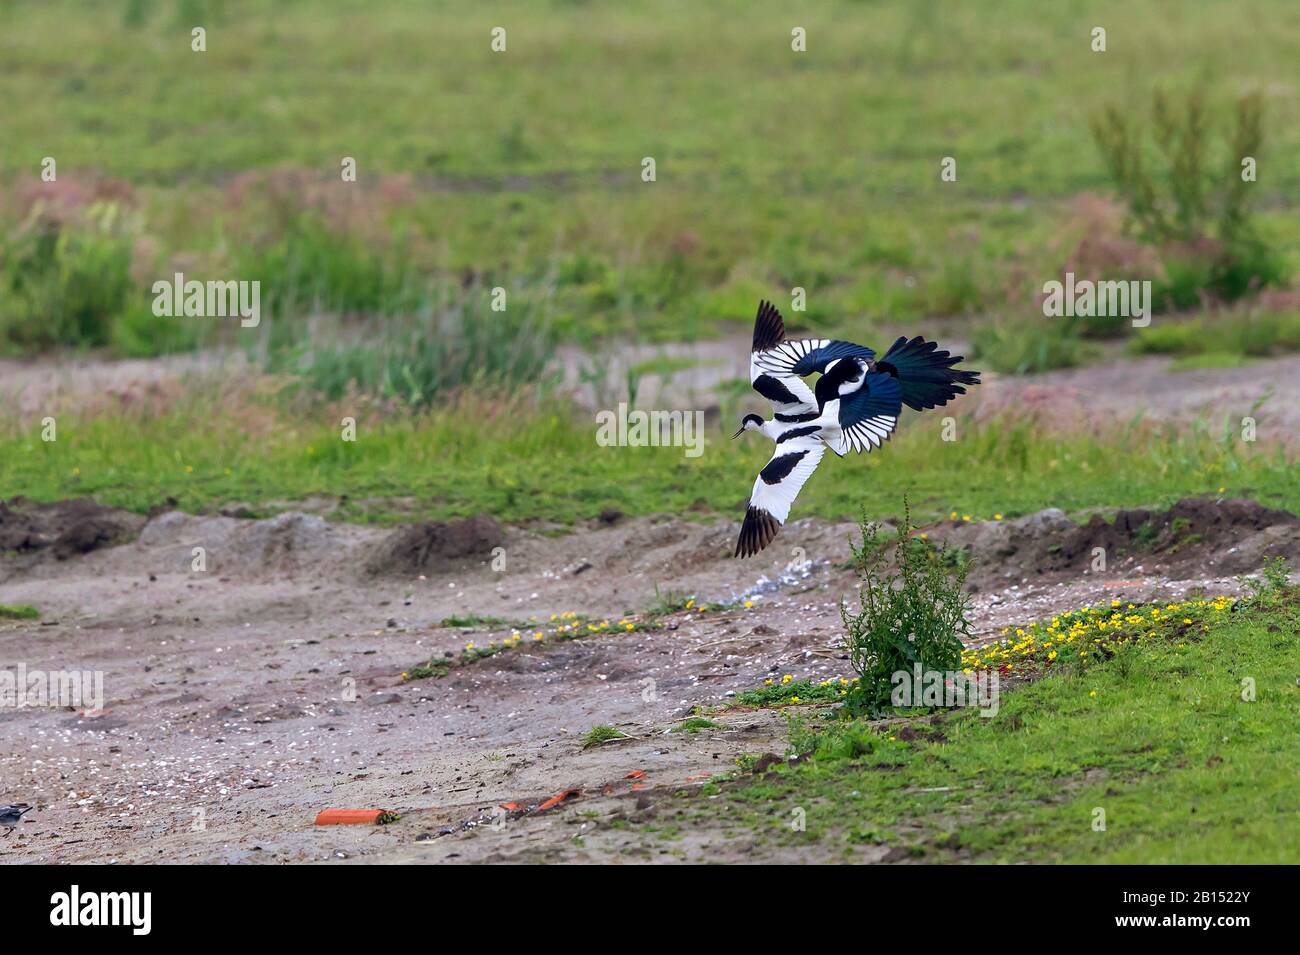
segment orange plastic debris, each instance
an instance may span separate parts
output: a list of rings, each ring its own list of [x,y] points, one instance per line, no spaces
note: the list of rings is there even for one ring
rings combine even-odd
[[[388,810],[380,809],[327,809],[321,811],[317,816],[315,822],[316,826],[335,825],[372,825],[377,824],[393,814]]]
[[[642,770],[634,770],[626,774],[625,779],[639,779],[645,777],[646,773]]]
[[[549,798],[539,805],[536,812],[541,813],[553,808],[568,799],[575,797],[580,794],[581,789],[567,789]]]
[[[523,808],[518,802],[507,802],[499,804],[499,807],[508,811],[516,811]]]

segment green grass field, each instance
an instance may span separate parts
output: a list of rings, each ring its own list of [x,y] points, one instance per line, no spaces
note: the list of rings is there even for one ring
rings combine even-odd
[[[291,314],[316,299],[333,308],[383,314],[470,274],[540,306],[560,334],[583,341],[609,333],[664,340],[700,337],[751,315],[757,297],[785,299],[795,285],[808,290],[806,327],[862,329],[865,323],[973,313],[1031,314],[1033,290],[1063,265],[1088,226],[1073,202],[1111,188],[1087,122],[1106,103],[1143,111],[1154,90],[1208,85],[1215,133],[1232,98],[1251,89],[1265,93],[1266,139],[1254,196],[1265,236],[1297,266],[1300,106],[1287,80],[1300,56],[1300,10],[1283,0],[1128,3],[839,2],[807,5],[796,14],[775,3],[478,4],[394,0],[273,3],[262,0],[123,0],[117,3],[18,1],[0,9],[2,170],[18,194],[37,191],[42,157],[57,159],[60,190],[90,202],[103,175],[128,184],[108,191],[126,212],[111,229],[129,248],[136,281],[187,266],[192,274],[263,279],[277,289],[311,276]],[[120,349],[178,346],[138,330],[113,337]],[[13,194],[0,201],[0,222],[15,231],[22,203]],[[340,181],[342,157],[358,160],[358,182]],[[207,29],[207,52],[190,51],[193,25]],[[957,158],[957,182],[939,181],[944,156]],[[490,51],[491,28],[507,29],[507,51]],[[1107,29],[1107,52],[1091,51],[1090,29]],[[807,53],[790,50],[795,26],[807,30]],[[657,182],[639,178],[645,156],[657,160]]]
[[[765,442],[729,439],[730,418],[709,431],[702,456],[689,459],[680,448],[599,447],[594,420],[585,421],[563,405],[506,404],[493,412],[464,408],[387,422],[361,419],[355,443],[341,440],[341,427],[252,405],[213,412],[220,400],[201,395],[160,415],[113,416],[60,421],[57,442],[41,441],[39,429],[0,431],[0,486],[42,501],[90,494],[101,502],[144,512],[173,498],[183,510],[202,511],[241,501],[264,514],[310,497],[349,498],[336,516],[366,522],[488,513],[507,523],[534,520],[572,522],[614,507],[628,514],[665,513],[703,517],[740,514],[754,475],[771,453]],[[1185,495],[1226,493],[1293,510],[1300,509],[1300,480],[1290,450],[1275,444],[1259,448],[1241,443],[1232,430],[1159,426],[1138,421],[1101,432],[1052,432],[1025,418],[958,423],[959,441],[942,441],[940,419],[922,416],[907,420],[883,451],[820,469],[800,495],[798,514],[855,519],[864,507],[875,516],[896,515],[905,492],[921,520],[953,513],[977,520],[1014,516],[1051,506],[1073,511],[1116,504],[1168,504]]]
[[[1117,863],[1280,863],[1293,861],[1292,848],[1300,834],[1294,788],[1298,737],[1291,731],[1300,697],[1294,666],[1300,625],[1300,594],[1293,590],[1237,611],[1198,611],[1188,627],[1180,610],[1162,635],[1120,648],[1115,657],[1002,691],[1000,710],[988,719],[969,709],[945,715],[941,722],[794,724],[793,750],[813,757],[756,779],[710,787],[707,810],[684,798],[666,841],[695,824],[737,836],[740,828],[758,843],[819,847],[851,859],[864,845],[903,848],[903,858],[926,861]],[[805,812],[803,832],[791,826],[796,808]]]

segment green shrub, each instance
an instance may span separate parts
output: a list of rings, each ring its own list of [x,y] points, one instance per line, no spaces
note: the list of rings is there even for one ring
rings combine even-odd
[[[203,319],[158,317],[152,313],[152,296],[131,275],[134,230],[115,203],[99,203],[86,210],[85,220],[74,224],[37,218],[35,224],[19,231],[0,247],[0,347],[30,353],[56,348],[110,348],[117,356],[146,357],[195,349],[207,335]]]
[[[1290,584],[1290,571],[1286,557],[1267,557],[1258,575],[1241,579],[1251,594],[1250,602],[1252,606],[1267,609],[1282,606],[1286,601],[1295,599],[1296,589]]]
[[[704,730],[720,728],[718,724],[706,718],[696,717],[691,717],[671,729],[674,732],[682,732],[693,735]]]
[[[0,620],[8,619],[25,620],[38,619],[40,615],[39,611],[34,607],[30,605],[14,605],[0,604]]]
[[[1077,319],[1049,319],[1041,318],[1004,324],[990,323],[978,327],[973,335],[974,357],[997,372],[1013,374],[1025,374],[1078,366],[1093,358],[1096,346],[1083,341],[1080,336],[1080,327]]]
[[[1254,93],[1240,97],[1235,104],[1233,124],[1222,147],[1216,150],[1210,132],[1210,113],[1204,88],[1197,87],[1179,102],[1161,90],[1154,94],[1150,118],[1130,115],[1113,103],[1091,119],[1092,133],[1115,185],[1128,210],[1129,222],[1141,239],[1160,250],[1164,273],[1152,286],[1154,305],[1157,310],[1188,309],[1207,299],[1230,301],[1287,280],[1284,261],[1256,232],[1250,206],[1255,186],[1242,178],[1243,158],[1260,159],[1264,138],[1262,95]],[[1145,129],[1151,129],[1153,142],[1146,143]]]
[[[962,637],[969,634],[968,599],[961,590],[970,568],[968,561],[949,559],[946,548],[911,544],[910,510],[905,503],[903,526],[893,549],[880,540],[878,526],[868,521],[865,514],[860,521],[861,544],[852,546],[854,568],[861,582],[858,614],[840,605],[851,664],[859,677],[844,700],[847,713],[875,714],[889,706],[893,674],[903,670],[911,674],[918,663],[923,674],[933,671],[950,672],[959,670],[963,646]],[[896,566],[887,566],[890,553]]]
[[[594,727],[584,736],[582,745],[584,749],[617,739],[629,738],[627,734],[610,725],[601,724]]]
[[[120,313],[112,324],[109,343],[115,355],[133,358],[144,358],[193,350],[199,346],[211,326],[208,319],[192,317],[158,317],[153,314],[151,301],[134,300]]]
[[[1300,314],[1267,312],[1251,310],[1214,314],[1183,322],[1155,322],[1146,328],[1138,329],[1130,345],[1131,350],[1140,354],[1163,354],[1185,356],[1213,354],[1263,357],[1300,351]]]
[[[898,753],[899,747],[877,732],[869,723],[854,721],[837,721],[819,725],[798,718],[789,720],[789,747],[791,756],[811,756],[815,762],[830,763],[844,760],[853,761],[869,755]]]
[[[241,279],[261,281],[263,312],[276,317],[297,317],[316,312],[341,315],[392,315],[414,312],[428,296],[426,284],[417,274],[409,255],[401,245],[385,251],[368,247],[360,238],[334,230],[310,215],[288,214],[283,231],[268,241],[251,241],[240,249],[235,270]]]
[[[58,347],[99,347],[109,344],[113,323],[135,299],[143,301],[143,293],[130,277],[131,239],[114,228],[115,213],[109,207],[100,217],[96,228],[72,230],[59,223],[42,223],[20,232],[0,247],[0,342],[24,352]]]

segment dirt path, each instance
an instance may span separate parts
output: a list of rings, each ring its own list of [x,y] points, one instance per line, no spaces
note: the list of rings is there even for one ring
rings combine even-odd
[[[1237,427],[1246,414],[1256,418],[1265,438],[1288,441],[1300,433],[1300,356],[1254,361],[1238,368],[1174,370],[1172,359],[1165,357],[1132,358],[1113,348],[1105,360],[1080,368],[1059,370],[1035,375],[1014,376],[985,372],[982,387],[976,391],[981,413],[1032,408],[1048,419],[1071,423],[1081,418],[1085,408],[1089,419],[1125,423],[1139,414],[1162,420],[1188,421],[1200,418],[1217,428],[1227,418]],[[605,376],[598,385],[580,383],[579,369],[588,367],[591,360],[575,350],[565,354],[570,380],[580,400],[592,407],[607,407],[626,397],[626,368],[648,362],[677,362],[680,366],[661,374],[645,373],[638,390],[638,401],[643,407],[716,408],[718,386],[748,377],[748,336],[738,334],[733,339],[629,348],[601,360]],[[957,336],[930,330],[929,334],[957,353],[968,351],[969,343]]]
[[[1260,438],[1293,443],[1300,432],[1300,355],[1249,363],[1241,367],[1171,371],[1172,359],[1160,357],[1124,359],[1036,375],[995,378],[983,392],[984,409],[1036,407],[1050,410],[1066,420],[1086,408],[1091,419],[1107,418],[1123,424],[1140,413],[1154,418],[1185,421],[1201,418],[1216,430],[1227,419],[1235,431],[1244,416],[1257,418]]]
[[[1201,417],[1216,428],[1227,418],[1237,426],[1244,415],[1257,417],[1261,440],[1290,440],[1300,433],[1300,356],[1255,361],[1241,367],[1175,371],[1170,358],[1156,357],[1134,359],[1117,352],[1108,359],[1089,366],[1024,376],[1004,376],[987,373],[977,394],[981,412],[1030,407],[1056,420],[1074,421],[1086,407],[1090,418],[1125,423],[1140,413],[1153,418],[1186,421]],[[212,353],[141,361],[104,361],[92,359],[20,362],[0,358],[0,401],[32,415],[105,405],[127,406],[144,401],[166,401],[189,375],[232,379],[250,371],[242,353]],[[637,401],[642,407],[716,409],[718,388],[748,375],[748,336],[739,334],[733,338],[689,343],[627,347],[600,357],[601,379],[594,383],[582,373],[593,366],[593,358],[574,348],[560,353],[574,397],[589,407],[609,407],[626,398],[627,368],[644,363],[677,363],[660,373],[646,372],[640,380]],[[967,345],[957,336],[931,332],[950,347],[961,351]]]
[[[784,721],[775,712],[723,711],[702,733],[668,732],[695,706],[717,706],[770,677],[826,679],[850,674],[838,648],[840,596],[853,594],[853,577],[843,569],[851,527],[808,520],[789,525],[778,548],[749,563],[728,559],[737,526],[639,518],[590,527],[560,538],[504,531],[505,570],[494,571],[489,559],[429,557],[424,575],[397,569],[409,532],[336,525],[302,513],[261,521],[165,514],[150,520],[129,544],[91,543],[86,553],[59,559],[57,541],[68,537],[53,508],[43,537],[28,511],[12,511],[0,529],[20,527],[31,545],[0,562],[0,603],[37,605],[42,620],[0,622],[0,669],[102,670],[107,709],[97,714],[50,707],[0,708],[0,801],[37,805],[12,839],[0,843],[0,861],[484,861],[504,859],[748,859],[757,850],[718,831],[651,847],[617,821],[652,814],[662,791],[702,785],[744,753],[784,752]],[[929,531],[990,559],[975,579],[975,620],[980,637],[1045,613],[1122,596],[1133,601],[1236,591],[1235,574],[1268,552],[1300,553],[1300,532],[1293,518],[1235,502],[1191,502],[1225,516],[1203,545],[1176,540],[1177,515],[1149,515],[1151,551],[1122,554],[1139,525],[1132,511],[1120,530],[1076,528],[1051,511],[999,525],[941,525]],[[451,614],[536,619],[545,631],[562,612],[615,622],[654,603],[657,588],[695,595],[702,602],[750,599],[750,609],[673,613],[660,631],[593,634],[532,647],[530,626],[518,647],[435,678],[404,681],[402,671],[428,659],[508,637],[510,626],[488,625],[471,631],[438,625]],[[1110,576],[1051,567],[1043,556],[1085,546],[1107,532],[1120,535]],[[381,807],[402,813],[401,821],[384,827],[314,827],[314,815],[325,807]],[[505,814],[500,803],[531,805],[568,788],[582,793],[543,815]],[[601,723],[636,737],[583,749],[582,736]],[[208,571],[192,571],[193,547],[206,547]],[[803,548],[807,565],[785,566],[793,547]]]

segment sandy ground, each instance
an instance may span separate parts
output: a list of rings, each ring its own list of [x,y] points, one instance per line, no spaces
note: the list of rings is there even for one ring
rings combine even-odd
[[[653,816],[662,793],[702,785],[744,753],[785,752],[784,721],[775,712],[731,710],[714,717],[720,728],[697,733],[667,732],[694,706],[716,707],[773,675],[822,678],[851,674],[840,650],[838,600],[854,593],[854,577],[845,569],[851,526],[807,520],[789,524],[773,548],[748,563],[728,558],[738,525],[648,518],[595,524],[560,538],[505,530],[506,568],[494,571],[490,558],[433,559],[423,575],[378,561],[404,532],[336,524],[294,512],[266,521],[164,514],[130,530],[133,541],[60,558],[54,544],[0,562],[0,603],[38,605],[43,619],[0,623],[0,669],[102,670],[107,707],[100,713],[44,706],[0,709],[0,802],[26,801],[38,807],[0,848],[0,862],[185,862],[662,860],[757,861],[765,851],[721,827],[654,845],[616,820]],[[977,639],[1045,613],[1120,596],[1134,600],[1237,591],[1234,575],[1268,552],[1300,553],[1296,519],[1239,502],[1188,502],[1189,513],[1226,514],[1203,547],[1172,547],[1117,559],[1110,575],[1086,574],[1070,556],[1114,529],[1080,529],[1053,511],[997,525],[942,525],[929,530],[986,558],[972,585]],[[574,611],[598,621],[648,609],[657,590],[695,594],[701,602],[752,598],[752,609],[674,613],[663,631],[591,635],[540,647],[524,645],[438,677],[404,682],[402,672],[416,663],[508,635],[509,627],[465,630],[438,625],[447,615],[481,614],[515,620]],[[329,807],[390,809],[402,818],[386,826],[315,827],[315,813]],[[613,724],[634,738],[583,749],[582,736],[596,724]],[[581,792],[547,813],[507,812],[500,803],[530,806],[568,788]],[[191,570],[193,546],[206,547],[207,571]],[[790,565],[796,547],[807,563]]]

